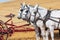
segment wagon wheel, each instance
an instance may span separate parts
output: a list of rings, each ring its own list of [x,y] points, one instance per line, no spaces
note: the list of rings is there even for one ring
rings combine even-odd
[[[3,40],[2,29],[2,27],[0,27],[0,40]],[[0,26],[1,26],[1,25],[0,24]]]
[[[10,35],[8,36],[11,36],[14,32],[14,28],[13,27],[9,27],[8,30]]]
[[[8,28],[1,19],[0,22],[0,24],[2,28],[1,36],[2,35],[3,35],[2,38],[4,36],[4,32],[2,31],[4,31],[4,27]],[[8,36],[8,32],[6,38],[6,40],[7,40]],[[3,40],[5,38],[1,39]],[[4,25],[6,26],[3,26]]]

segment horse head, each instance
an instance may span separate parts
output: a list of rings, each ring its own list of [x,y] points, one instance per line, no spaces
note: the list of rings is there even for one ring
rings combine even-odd
[[[28,9],[26,4],[21,4],[21,9],[20,7],[19,13],[17,18],[20,19],[25,19],[26,12],[28,12]]]
[[[36,13],[38,13],[38,5],[33,6],[35,7],[29,7],[30,15],[30,21],[34,22],[36,18],[36,17],[40,16]],[[39,16],[36,16],[37,15]]]

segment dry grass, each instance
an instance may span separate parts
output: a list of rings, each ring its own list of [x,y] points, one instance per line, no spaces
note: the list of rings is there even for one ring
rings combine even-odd
[[[23,25],[27,23],[26,21],[20,20],[17,19],[17,16],[19,12],[19,9],[21,5],[20,4],[24,2],[27,4],[34,5],[39,4],[39,5],[49,9],[49,8],[56,9],[60,9],[60,0],[15,0],[13,1],[4,3],[0,3],[0,20],[3,20],[4,22],[8,20],[9,18],[4,17],[4,16],[9,14],[12,13],[16,15],[13,19],[14,24],[17,25]],[[12,35],[13,36],[9,38],[16,38],[27,37],[31,37],[35,36],[35,32],[26,32],[22,33],[24,32],[18,32],[20,33],[15,33]],[[17,22],[22,22],[20,23],[15,23]],[[31,28],[31,25],[30,26]]]

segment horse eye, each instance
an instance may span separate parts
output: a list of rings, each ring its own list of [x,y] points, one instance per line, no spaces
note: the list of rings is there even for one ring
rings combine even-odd
[[[19,10],[22,11],[23,11],[23,9]]]
[[[35,14],[37,13],[35,12],[34,12]]]
[[[28,11],[25,12],[28,13]]]

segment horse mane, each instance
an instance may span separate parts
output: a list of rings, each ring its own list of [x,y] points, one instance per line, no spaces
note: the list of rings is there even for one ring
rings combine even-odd
[[[60,9],[51,9],[53,10],[49,10],[51,11],[58,10],[56,11],[60,10]]]
[[[30,7],[34,7],[35,6],[29,5]]]

